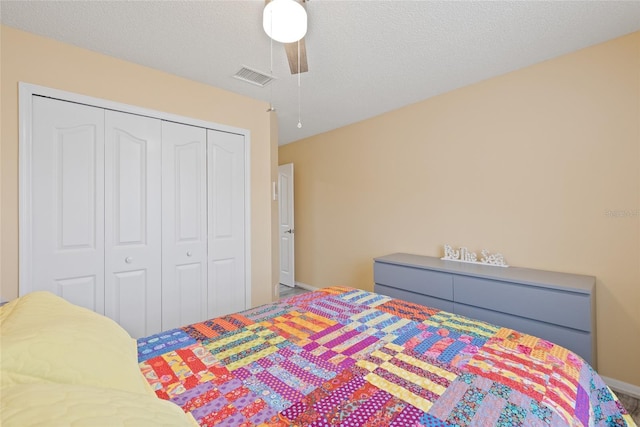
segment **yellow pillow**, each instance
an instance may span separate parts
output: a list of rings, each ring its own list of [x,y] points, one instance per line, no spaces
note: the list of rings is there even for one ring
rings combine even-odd
[[[119,390],[81,385],[43,383],[39,384],[20,384],[2,389],[2,398],[0,402],[0,425],[7,427],[43,426],[52,427],[63,426],[86,427],[115,427],[119,426],[142,427],[166,426],[171,427],[193,427],[197,425],[194,419],[183,412],[181,408],[174,404],[149,395],[142,395]]]
[[[146,381],[138,369],[136,343],[125,330],[112,320],[89,310],[72,304],[49,292],[40,291],[30,293],[0,308],[0,335],[1,355],[0,362],[1,376],[0,383],[3,387],[19,383],[50,382],[91,385],[147,394]]]

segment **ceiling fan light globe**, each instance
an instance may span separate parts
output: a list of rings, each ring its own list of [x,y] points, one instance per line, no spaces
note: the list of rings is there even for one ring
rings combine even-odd
[[[297,41],[304,37],[307,31],[307,14],[305,9],[301,4],[294,0],[273,0],[265,6],[263,14],[263,28],[267,35],[274,40],[283,43],[292,43]]]

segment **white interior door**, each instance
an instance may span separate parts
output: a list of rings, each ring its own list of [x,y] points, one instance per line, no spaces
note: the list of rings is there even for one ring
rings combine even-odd
[[[294,172],[293,163],[279,165],[278,183],[279,193],[279,225],[280,247],[280,283],[287,286],[295,287],[295,261],[294,256],[295,250],[294,205]]]
[[[207,319],[207,229],[206,132],[204,128],[163,121],[162,126],[162,328],[165,330],[201,321]]]
[[[23,288],[34,290],[48,290],[72,302],[104,314],[104,110],[84,105],[35,96],[32,99],[31,191],[30,195],[31,237],[31,283]]]
[[[218,316],[246,309],[245,240],[245,170],[244,135],[212,130],[207,130],[208,182],[208,291],[209,310],[208,317]]]
[[[120,324],[135,338],[161,332],[161,133],[161,120],[108,110],[105,115],[105,314]]]

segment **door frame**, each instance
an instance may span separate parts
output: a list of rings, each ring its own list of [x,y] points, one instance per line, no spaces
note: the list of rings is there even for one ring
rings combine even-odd
[[[290,229],[291,249],[289,252],[289,264],[290,264],[292,287],[296,287],[295,272],[295,222],[294,199],[294,191],[283,191],[281,178],[282,176],[281,170],[286,168],[291,173],[290,180],[290,190],[294,190],[294,163],[287,163],[278,166],[278,206],[279,210],[278,233],[278,238],[280,250],[280,254],[282,256],[282,224],[281,220],[282,216],[282,206],[285,202],[291,209],[290,216],[292,225]],[[279,271],[279,285],[290,286],[287,284],[282,282],[282,266],[283,260],[281,256],[280,256]],[[287,194],[288,196],[287,200],[283,200],[283,194]]]
[[[32,291],[31,261],[32,257],[32,208],[31,203],[32,185],[31,181],[32,165],[32,96],[40,96],[112,110],[200,127],[207,129],[212,129],[244,136],[245,189],[245,216],[244,220],[245,232],[245,303],[247,308],[251,308],[251,222],[250,149],[251,143],[249,130],[174,114],[69,92],[19,81],[19,226],[19,281],[18,285],[19,297]]]

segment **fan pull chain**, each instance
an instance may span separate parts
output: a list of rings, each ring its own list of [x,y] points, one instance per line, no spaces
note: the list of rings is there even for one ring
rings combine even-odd
[[[273,80],[273,38],[270,37],[270,76]],[[270,89],[269,108],[266,112],[275,112],[276,110],[273,105],[273,84],[270,84]],[[273,20],[271,16],[271,21],[270,23],[271,27],[271,31],[273,34]],[[274,13],[271,10],[271,15]]]
[[[297,54],[298,67],[298,71],[297,75],[298,79],[298,123],[297,125],[298,129],[302,128],[301,115],[301,83],[300,62],[300,41],[298,40],[297,44],[298,56]]]

